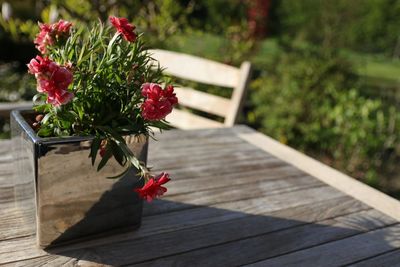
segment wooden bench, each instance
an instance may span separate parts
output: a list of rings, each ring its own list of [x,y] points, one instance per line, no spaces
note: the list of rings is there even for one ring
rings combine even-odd
[[[9,118],[11,110],[16,109],[27,109],[32,108],[32,102],[3,102],[1,103],[0,104],[0,118],[10,119]]]
[[[165,68],[164,73],[183,79],[211,85],[232,88],[233,91],[230,99],[199,91],[192,88],[185,87],[175,88],[181,106],[187,107],[198,110],[225,118],[223,123],[182,110],[176,109],[166,118],[173,126],[182,129],[191,129],[206,128],[227,127],[232,126],[236,123],[242,107],[251,73],[251,64],[248,62],[243,62],[239,68],[202,58],[190,55],[175,52],[155,49],[157,50],[150,50],[152,57],[158,61],[161,67]]]

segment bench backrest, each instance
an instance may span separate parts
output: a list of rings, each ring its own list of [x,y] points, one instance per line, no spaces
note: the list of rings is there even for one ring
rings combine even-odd
[[[157,50],[150,50],[153,58],[159,61],[161,67],[165,68],[165,73],[182,79],[206,84],[232,88],[233,90],[232,95],[230,99],[199,91],[192,88],[185,87],[175,88],[179,101],[180,106],[188,107],[219,116],[225,118],[223,123],[179,109],[175,109],[171,114],[167,116],[167,120],[176,128],[187,129],[226,127],[233,126],[237,120],[242,107],[243,102],[251,74],[251,64],[248,62],[243,62],[239,68],[202,58],[190,55],[175,52],[155,49]]]

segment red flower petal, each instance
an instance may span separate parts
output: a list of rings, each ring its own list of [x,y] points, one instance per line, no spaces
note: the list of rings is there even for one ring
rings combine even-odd
[[[163,91],[159,84],[153,83],[144,83],[142,86],[142,95],[147,98],[145,100],[141,105],[142,115],[144,119],[152,121],[164,119],[168,114],[172,112],[173,106],[177,104],[178,100],[174,92],[173,86],[169,85]]]
[[[150,202],[155,198],[160,196],[167,192],[167,188],[162,186],[164,184],[170,181],[169,174],[164,172],[157,176],[158,177],[153,177],[149,179],[147,183],[141,188],[137,188],[133,190],[138,193],[140,197]]]
[[[134,42],[136,40],[137,36],[135,32],[134,33],[135,27],[135,26],[129,23],[127,19],[125,18],[119,18],[111,16],[109,19],[112,24],[117,30],[117,31],[123,35],[124,39],[130,42]]]

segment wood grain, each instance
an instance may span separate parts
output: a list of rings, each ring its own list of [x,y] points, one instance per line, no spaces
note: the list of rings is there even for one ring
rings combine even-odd
[[[166,73],[175,76],[185,79],[207,84],[214,84],[220,86],[233,88],[238,84],[240,72],[237,68],[224,64],[210,60],[186,54],[163,50],[155,49],[149,51],[154,59],[156,59],[165,70]]]
[[[370,216],[376,218],[381,215],[378,211],[362,211],[356,213],[318,222],[317,224],[307,224],[265,234],[260,234],[247,238],[221,244],[174,255],[143,263],[137,266],[217,266],[226,265],[224,266],[242,265],[254,261],[267,258],[308,247],[314,246],[374,229],[393,223],[393,220],[376,220],[372,222],[369,221]],[[279,266],[289,266],[282,262],[276,261]],[[355,220],[359,221],[359,224],[351,223]],[[266,263],[259,266],[271,266]],[[327,266],[322,263],[318,266]],[[306,254],[302,259],[307,259]]]
[[[251,78],[251,74],[252,70],[250,62],[244,62],[241,64],[238,84],[236,85],[231,98],[231,103],[230,108],[225,119],[224,124],[229,127],[234,125],[238,121],[239,113],[242,109],[243,104],[245,100],[246,95],[248,86]]]
[[[11,117],[10,116],[10,112],[14,109],[28,109],[32,108],[32,102],[27,101],[25,102],[1,102],[0,105],[0,117],[7,118]]]
[[[4,240],[13,238],[17,238],[23,236],[33,235],[35,232],[35,210],[34,203],[29,200],[20,201],[20,203],[18,203],[18,207],[15,202],[11,202],[6,205],[0,205],[0,216],[1,220],[0,227],[0,243]]]
[[[165,119],[175,127],[186,130],[191,129],[215,128],[219,128],[223,127],[223,124],[219,122],[187,112],[178,109],[174,109],[171,114],[169,114]]]
[[[257,141],[250,144],[241,138],[242,134],[252,134],[252,130],[246,127],[239,126],[231,128],[185,131],[176,130],[157,136],[159,141],[150,143],[149,162],[155,165],[155,173],[166,169],[174,179],[169,183],[169,190],[165,197],[145,205],[142,226],[138,230],[108,235],[45,251],[35,247],[34,222],[23,222],[24,217],[35,210],[21,200],[17,206],[13,197],[12,160],[9,153],[12,144],[8,141],[0,143],[0,266],[118,266],[122,265],[159,266],[231,266],[235,265],[280,266],[334,266],[348,264],[356,266],[395,266],[399,262],[400,236],[400,227],[396,220],[354,198],[324,183],[289,163],[271,155],[267,149],[257,147]],[[20,190],[25,185],[17,185]]]
[[[319,203],[311,203],[268,213],[268,216],[259,216],[245,215],[231,220],[210,223],[201,225],[182,228],[176,228],[172,231],[166,231],[167,227],[162,227],[164,220],[160,215],[156,228],[160,228],[161,232],[151,232],[152,227],[148,227],[147,232],[136,236],[126,240],[121,240],[111,246],[106,244],[94,247],[91,247],[92,256],[96,255],[100,258],[104,250],[106,250],[113,255],[106,263],[111,265],[126,264],[162,256],[188,251],[206,246],[214,245],[253,236],[306,224],[315,220],[325,219],[338,216],[348,212],[355,212],[368,208],[347,198],[337,198],[330,201],[323,201]],[[24,261],[24,266],[33,266],[30,260]],[[332,201],[337,204],[334,209],[328,207],[332,206]],[[72,251],[67,254],[78,254],[78,251]],[[155,219],[146,223],[156,223]],[[225,215],[230,214],[226,210]],[[237,230],[242,227],[242,231]],[[154,247],[154,243],[159,244]],[[326,212],[327,208],[331,210]],[[180,240],[176,243],[177,238]],[[176,219],[174,223],[178,223]]]
[[[121,241],[131,237],[133,241],[138,237],[144,238],[150,235],[160,233],[179,230],[203,225],[216,223],[244,217],[248,215],[266,215],[271,212],[276,212],[282,209],[287,209],[303,205],[307,205],[314,203],[323,199],[328,200],[345,196],[340,192],[327,187],[314,188],[274,195],[267,197],[237,201],[218,204],[209,207],[188,205],[184,203],[176,203],[163,199],[154,201],[154,203],[145,205],[145,214],[153,214],[152,216],[146,215],[143,219],[142,227],[138,230],[127,235],[119,235],[112,238],[109,237],[100,241],[97,239],[92,242],[87,242],[86,245],[77,244],[84,248],[95,246],[102,243],[108,244],[112,247],[115,242]],[[16,259],[21,260],[40,256],[45,254],[43,250],[37,249],[34,245],[36,240],[32,237],[26,237],[16,240],[4,241],[0,242],[0,264],[5,263],[9,260]],[[321,216],[322,212],[315,216]],[[19,243],[26,245],[18,246]],[[342,209],[343,214],[347,212]],[[170,211],[172,207],[175,211]]]
[[[367,204],[400,221],[400,201],[397,200],[375,189],[334,169],[293,149],[278,142],[267,136],[257,133],[250,134],[241,134],[240,137],[252,144],[253,144],[267,151],[278,158],[306,172],[331,186],[340,190]]]
[[[400,224],[395,225],[386,227],[372,231],[331,242],[315,247],[299,251],[272,259],[259,262],[250,266],[299,266],[299,262],[303,262],[306,257],[308,266],[339,266],[351,263],[358,260],[380,254],[400,247]],[[378,259],[378,264],[375,266],[384,266]]]
[[[372,257],[368,259],[362,260],[356,263],[354,263],[348,266],[355,267],[369,267],[384,266],[399,267],[400,265],[400,249],[395,249],[395,250],[387,252],[375,257]]]
[[[188,107],[224,117],[226,117],[230,108],[231,104],[230,99],[225,98],[215,95],[213,95],[187,87],[175,87],[175,91],[177,96],[179,100],[179,104]]]

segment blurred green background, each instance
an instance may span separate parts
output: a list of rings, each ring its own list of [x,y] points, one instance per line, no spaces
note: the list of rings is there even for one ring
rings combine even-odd
[[[93,0],[89,1],[75,0],[46,1],[34,0],[0,1],[2,7],[0,21],[0,102],[30,100],[35,92],[35,82],[31,76],[26,74],[26,63],[37,54],[32,41],[37,32],[37,21],[54,22],[61,18],[77,22],[88,23],[96,19],[107,20],[108,15],[124,16],[134,23],[147,41],[150,47],[179,51],[236,65],[245,60],[250,60],[254,65],[255,69],[241,122],[262,132],[393,196],[400,199],[400,0],[215,0],[143,0],[139,1]],[[8,137],[8,126],[4,117],[0,122],[0,136]],[[227,97],[226,89],[204,87],[204,90],[211,90]]]

